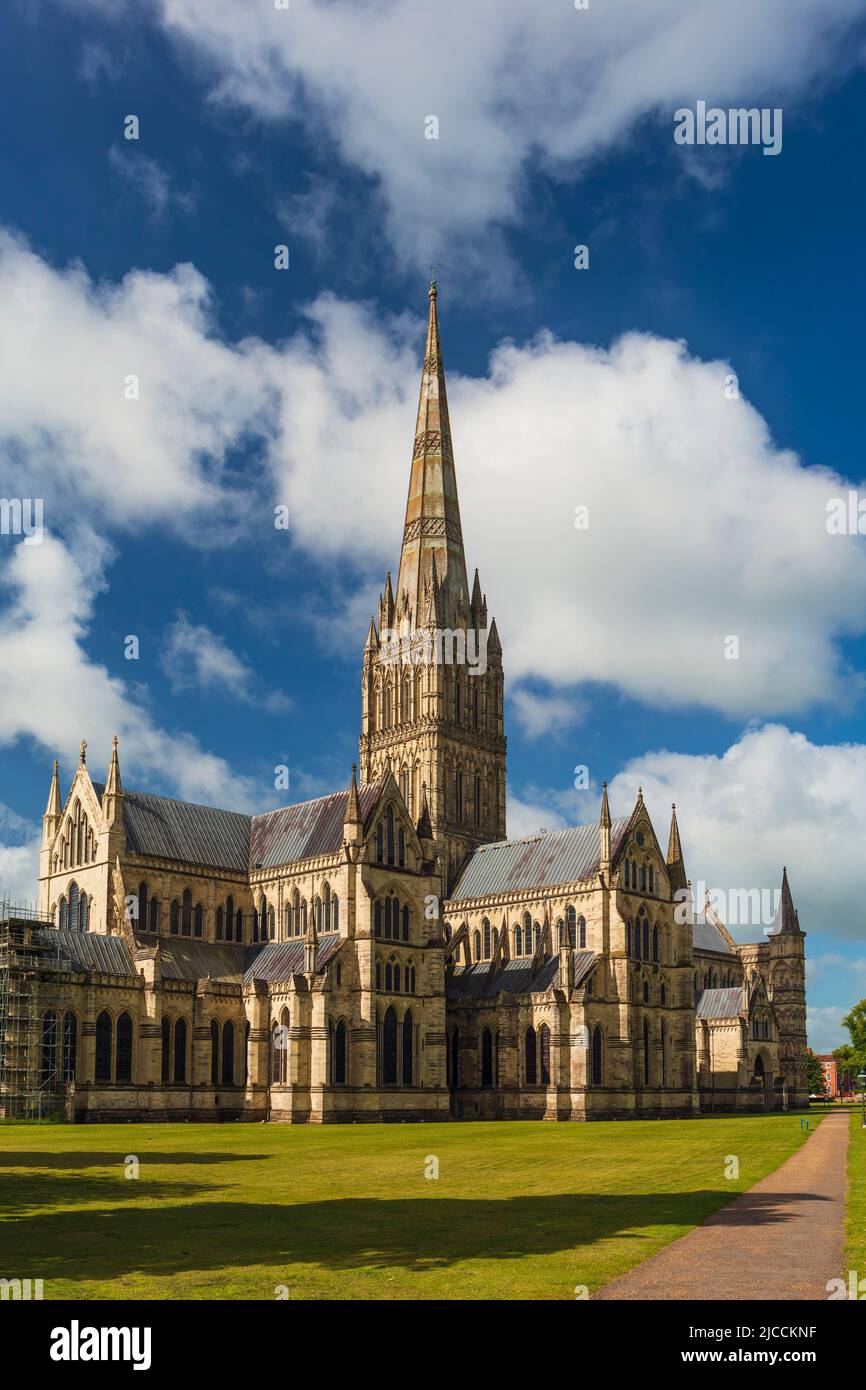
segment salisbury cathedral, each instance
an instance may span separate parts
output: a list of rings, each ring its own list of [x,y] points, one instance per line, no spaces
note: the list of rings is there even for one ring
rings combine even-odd
[[[629,816],[612,819],[604,788],[595,822],[512,840],[507,839],[503,650],[477,574],[468,583],[434,285],[429,290],[429,320],[397,583],[389,575],[362,649],[360,758],[341,792],[251,816],[126,788],[116,738],[105,781],[93,781],[83,742],[79,765],[64,795],[55,762],[43,824],[38,913],[0,913],[0,1115],[55,1112],[71,1120],[265,1120],[296,1123],[463,1119],[624,1119],[794,1107],[807,1102],[803,934],[784,873],[775,922],[756,944],[738,945],[711,906],[693,903],[674,809],[664,852],[639,790]]]

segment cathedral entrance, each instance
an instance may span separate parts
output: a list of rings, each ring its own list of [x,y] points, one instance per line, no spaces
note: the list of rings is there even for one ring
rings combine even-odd
[[[773,1108],[773,1077],[766,1067],[763,1053],[758,1053],[755,1064],[755,1080],[762,1084],[763,1108],[766,1113],[770,1113]]]

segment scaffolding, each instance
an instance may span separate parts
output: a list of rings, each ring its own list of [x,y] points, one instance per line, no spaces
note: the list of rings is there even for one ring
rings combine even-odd
[[[67,1091],[61,1080],[62,1040],[58,1033],[58,1012],[52,1005],[57,975],[65,966],[44,929],[52,926],[50,917],[32,909],[13,906],[7,901],[0,901],[0,1120],[36,1120],[58,1112]]]

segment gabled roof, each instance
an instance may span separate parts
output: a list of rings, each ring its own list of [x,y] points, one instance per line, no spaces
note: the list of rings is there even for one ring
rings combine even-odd
[[[139,973],[123,937],[64,930],[47,925],[33,929],[32,937],[34,941],[51,948],[51,953],[40,957],[40,968],[48,970],[55,969],[79,971],[90,971],[117,976],[134,977]]]
[[[696,916],[693,927],[693,947],[696,952],[706,951],[729,955],[735,954],[730,945],[716,925],[715,925],[705,913],[702,919]]]
[[[132,853],[147,857],[170,859],[203,867],[247,873],[260,863],[264,868],[340,852],[349,792],[346,790],[251,817],[244,814],[126,789],[123,794],[127,848]],[[361,813],[364,819],[384,788],[384,781],[364,785],[358,790]],[[104,792],[104,784],[92,784],[100,801]]]
[[[458,902],[483,896],[557,885],[581,880],[595,873],[598,867],[600,854],[600,830],[597,822],[528,837],[480,846],[467,862],[450,896],[449,902]],[[629,822],[631,817],[614,820],[611,827],[611,858]]]
[[[550,956],[534,973],[529,958],[509,961],[498,971],[492,971],[488,961],[456,968],[446,976],[446,994],[449,999],[494,997],[501,993],[517,994],[544,993],[551,988],[557,977],[559,965],[559,955]],[[577,986],[585,977],[595,962],[595,954],[590,951],[574,953],[574,982]]]
[[[705,989],[699,992],[696,1003],[696,1018],[738,1018],[744,1013],[742,988],[737,987],[728,987],[724,988]]]

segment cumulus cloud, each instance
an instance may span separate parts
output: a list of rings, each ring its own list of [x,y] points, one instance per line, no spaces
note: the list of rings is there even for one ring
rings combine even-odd
[[[82,735],[88,739],[88,759],[94,778],[101,780],[108,761],[111,736],[116,732],[120,739],[122,772],[128,783],[151,789],[165,786],[187,799],[242,809],[262,809],[274,795],[247,778],[234,775],[224,759],[204,751],[191,733],[167,731],[157,726],[146,708],[130,694],[125,682],[88,658],[84,646],[94,598],[102,585],[107,548],[91,535],[76,552],[50,535],[37,547],[17,545],[1,576],[10,601],[0,615],[0,642],[5,656],[0,671],[0,746],[27,737],[70,766]]]
[[[434,6],[419,6],[415,0],[361,3],[356,0],[292,0],[290,13],[250,0],[211,0],[204,11],[199,0],[153,0],[152,12],[183,50],[206,60],[213,100],[242,106],[266,120],[298,119],[383,190],[392,241],[403,258],[425,268],[433,258],[466,256],[481,270],[495,256],[494,228],[519,219],[525,207],[525,172],[530,162],[558,179],[574,179],[592,157],[621,143],[647,122],[658,122],[658,143],[673,150],[673,111],[702,97],[718,104],[773,105],[790,101],[857,51],[850,32],[863,15],[860,0],[730,0],[724,5],[683,5],[680,0],[656,0],[647,8],[616,0],[578,12],[571,4],[527,6],[524,0],[442,0]],[[109,0],[90,0],[108,15],[133,15],[140,24],[141,5]],[[438,140],[424,137],[429,116],[439,121]]]
[[[56,271],[15,235],[0,230],[0,356],[4,364],[4,388],[0,402],[0,441],[4,450],[4,488],[46,499],[45,523],[54,530],[67,509],[123,527],[159,520],[182,529],[189,543],[206,543],[209,535],[221,534],[244,503],[229,474],[232,452],[245,443],[251,430],[267,430],[268,390],[258,370],[259,343],[229,346],[218,338],[207,281],[190,265],[180,265],[166,275],[133,269],[119,284],[94,283],[80,264]]]
[[[41,828],[26,820],[7,806],[0,804],[0,902],[7,901],[15,905],[36,904],[35,888],[38,877]]]

